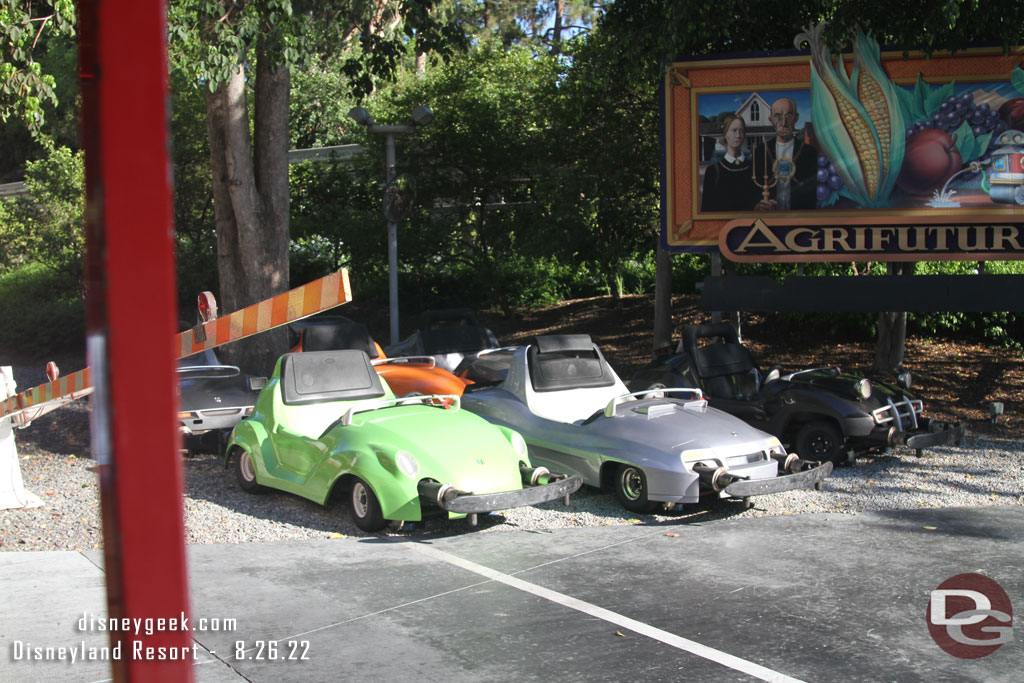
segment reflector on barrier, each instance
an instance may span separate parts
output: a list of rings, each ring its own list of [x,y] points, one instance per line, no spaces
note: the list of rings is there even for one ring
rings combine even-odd
[[[200,295],[200,314],[206,320],[194,328],[178,334],[176,346],[178,359],[267,331],[351,301],[351,289],[347,269],[342,270],[220,318],[216,318],[216,302],[208,291]],[[90,369],[86,368],[65,377],[59,377],[56,365],[50,362],[47,366],[47,375],[53,377],[51,381],[0,401],[0,420],[10,417],[14,423],[23,426],[42,415],[58,408],[69,402],[88,395],[93,391]]]

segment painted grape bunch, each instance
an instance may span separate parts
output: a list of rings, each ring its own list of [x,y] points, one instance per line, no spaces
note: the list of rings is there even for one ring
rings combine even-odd
[[[816,197],[819,203],[825,203],[832,195],[843,187],[843,182],[834,165],[827,156],[819,154],[817,161],[818,165],[817,172],[817,182]]]
[[[949,133],[956,131],[964,121],[968,122],[975,137],[979,137],[991,131],[993,140],[1001,133],[1007,129],[1007,123],[1001,119],[997,110],[991,108],[990,103],[975,104],[973,92],[964,92],[959,95],[952,96],[943,101],[938,111],[930,119],[918,122],[907,128],[906,132],[908,140],[918,133],[927,129],[937,129]]]

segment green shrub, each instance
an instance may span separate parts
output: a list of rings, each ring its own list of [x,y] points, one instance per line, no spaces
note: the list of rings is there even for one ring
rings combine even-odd
[[[85,327],[85,303],[79,292],[77,279],[65,273],[58,273],[40,264],[36,263],[20,267],[0,276],[0,348],[31,352],[36,355],[47,352],[57,352],[84,349]]]
[[[692,294],[697,292],[697,283],[702,282],[704,278],[710,275],[710,256],[703,254],[679,254],[672,257],[672,288],[673,294]]]
[[[1019,348],[1024,337],[1024,318],[1013,312],[950,312],[912,313],[908,315],[908,328],[915,332],[934,336],[965,335],[994,341]],[[922,275],[944,274],[969,276],[978,273],[978,262],[954,262],[922,262],[917,264],[915,273]],[[999,261],[985,263],[985,273],[1024,275],[1024,263],[1017,261]]]
[[[635,258],[625,261],[621,264],[618,275],[621,280],[621,293],[626,294],[645,294],[654,293],[656,280],[656,260],[654,250],[639,255]]]
[[[85,197],[83,152],[73,152],[64,146],[52,149],[46,158],[28,163],[24,183],[29,194],[6,201],[4,221],[0,229],[5,251],[3,266],[10,268],[32,263],[40,263],[54,270],[80,280],[82,276],[82,262],[84,251],[84,215]]]

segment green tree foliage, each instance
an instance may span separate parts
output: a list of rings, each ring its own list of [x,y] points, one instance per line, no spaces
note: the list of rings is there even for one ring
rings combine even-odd
[[[57,273],[67,276],[69,281],[81,283],[84,248],[84,175],[83,154],[64,147],[53,149],[47,158],[28,164],[25,181],[28,194],[4,202],[5,220],[0,221],[0,235],[4,244],[2,268],[6,271],[32,263],[38,263]]]
[[[591,28],[606,2],[590,2],[586,0],[485,0],[474,3],[448,1],[447,5],[450,11],[463,17],[463,22],[475,41],[480,44],[499,43],[506,47],[514,45],[530,47],[539,53],[558,54],[564,41]]]
[[[361,127],[347,116],[348,108],[345,104],[352,100],[352,91],[341,69],[342,63],[338,60],[317,57],[306,67],[293,70],[290,104],[290,136],[292,149],[302,149],[331,146],[354,142],[362,133]]]
[[[1024,5],[1016,1],[948,0],[910,0],[897,6],[883,0],[849,0],[841,2],[823,3],[823,18],[830,21],[834,42],[840,43],[858,27],[874,33],[880,44],[900,46],[905,50],[922,50],[929,54],[937,50],[957,51],[978,44],[1000,44],[1005,47],[1020,45],[1024,39]]]
[[[0,347],[7,351],[29,351],[53,353],[63,351],[80,352],[84,346],[85,328],[85,303],[79,288],[79,282],[36,262],[27,264],[0,274],[0,319],[4,320],[0,328]],[[26,340],[30,340],[31,347],[26,349]]]
[[[46,31],[67,35],[74,35],[75,11],[73,0],[42,0],[34,3],[29,0],[0,0],[0,122],[5,122],[13,116],[21,120],[33,135],[41,134],[45,118],[43,106],[46,102],[57,105],[56,82],[53,76],[43,71],[41,64],[34,59],[33,52]]]
[[[23,181],[26,161],[44,157],[53,145],[77,148],[78,132],[77,103],[78,80],[76,75],[77,49],[73,36],[43,29],[31,55],[35,69],[52,81],[48,97],[32,96],[26,88],[26,97],[35,97],[39,108],[26,120],[16,110],[16,106],[10,95],[0,94],[0,110],[6,109],[9,116],[0,128],[0,183]],[[14,62],[6,62],[6,57],[0,57],[0,70],[11,71],[25,77],[24,69],[18,69]],[[0,35],[5,28],[0,27]]]
[[[350,268],[354,288],[369,282],[376,286],[377,275],[384,272],[386,247],[383,240],[385,222],[380,210],[382,177],[377,174],[379,165],[371,162],[367,154],[353,162],[318,163],[308,162],[291,166],[292,206],[292,266],[294,282],[306,282],[343,267]],[[359,296],[373,296],[374,292],[363,289]]]
[[[449,272],[477,273],[472,289],[489,292],[507,310],[516,287],[505,264],[512,253],[527,257],[552,255],[551,247],[561,243],[558,227],[546,220],[534,188],[551,169],[546,134],[557,64],[524,48],[503,49],[490,43],[445,66],[430,71],[422,78],[410,77],[375,103],[377,121],[402,121],[417,104],[429,103],[437,118],[414,136],[400,139],[399,166],[415,173],[418,212],[406,221],[410,227],[402,237],[403,258],[415,277],[437,270],[439,265]],[[381,140],[369,140],[371,159],[382,160]],[[378,165],[377,178],[384,178],[383,170]]]
[[[569,51],[571,66],[560,85],[554,109],[554,121],[549,134],[551,147],[564,167],[555,184],[550,186],[552,213],[566,225],[581,256],[597,265],[613,295],[621,294],[620,282],[626,264],[653,250],[658,230],[658,116],[655,81],[627,73],[636,65],[624,65],[606,42],[607,35],[598,29],[584,41],[577,41]]]

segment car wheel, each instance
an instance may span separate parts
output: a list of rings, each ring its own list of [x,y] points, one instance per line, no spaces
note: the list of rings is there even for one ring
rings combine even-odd
[[[842,464],[846,461],[846,455],[843,448],[844,439],[839,429],[831,422],[820,420],[807,423],[801,427],[797,433],[795,441],[796,453],[803,459],[807,460],[830,461],[837,465]]]
[[[377,532],[384,528],[386,521],[383,517],[378,499],[370,487],[361,479],[357,478],[353,484],[351,492],[351,501],[353,516],[356,524],[363,532]]]
[[[645,513],[653,511],[657,504],[649,501],[647,483],[645,474],[640,468],[630,465],[619,465],[614,482],[614,492],[617,499],[624,508],[632,512]]]
[[[252,493],[259,492],[262,488],[256,478],[256,470],[250,453],[238,447],[234,457],[236,478],[240,486],[244,491]]]

